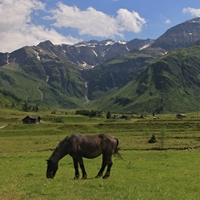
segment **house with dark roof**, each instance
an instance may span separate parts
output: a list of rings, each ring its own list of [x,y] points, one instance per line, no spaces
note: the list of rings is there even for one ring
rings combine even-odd
[[[25,124],[38,123],[40,123],[41,118],[39,117],[41,116],[26,116],[23,120],[22,118],[23,124]]]
[[[181,119],[185,117],[186,117],[186,115],[182,113],[178,113],[176,116],[177,118]]]

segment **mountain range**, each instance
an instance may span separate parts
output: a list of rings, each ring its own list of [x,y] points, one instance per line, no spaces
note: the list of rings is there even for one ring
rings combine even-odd
[[[200,41],[200,18],[194,18],[169,29],[165,33],[155,40],[151,39],[134,39],[128,42],[124,41],[114,41],[109,39],[104,41],[95,41],[83,42],[73,45],[61,44],[63,45],[55,45],[48,41],[42,42],[36,46],[26,46],[9,53],[0,53],[0,105],[5,106],[10,104],[16,105],[23,101],[24,102],[56,108],[74,109],[87,108],[85,109],[108,110],[115,112],[153,112],[157,113],[164,112],[181,112],[194,111],[197,109],[200,84]]]

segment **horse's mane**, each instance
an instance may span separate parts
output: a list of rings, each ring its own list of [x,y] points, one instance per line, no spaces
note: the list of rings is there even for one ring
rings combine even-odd
[[[67,142],[70,137],[71,136],[68,136],[61,141],[59,143],[55,149],[54,150],[51,156],[51,159],[53,157],[57,158],[59,156],[63,149],[62,148],[63,146],[67,144]]]
[[[57,147],[55,148],[58,149],[63,146],[66,142],[66,140],[67,142],[70,136],[65,137],[62,141],[60,141]]]

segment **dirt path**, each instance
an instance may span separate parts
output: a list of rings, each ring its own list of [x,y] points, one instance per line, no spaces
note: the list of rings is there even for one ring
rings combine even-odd
[[[3,125],[5,126],[0,126],[0,129],[2,129],[6,127],[8,125]]]

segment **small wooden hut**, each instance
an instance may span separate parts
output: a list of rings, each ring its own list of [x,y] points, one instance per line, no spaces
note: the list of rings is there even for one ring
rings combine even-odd
[[[22,118],[23,124],[29,124],[36,123],[40,123],[41,118],[39,117],[41,116],[26,116],[23,120]]]

